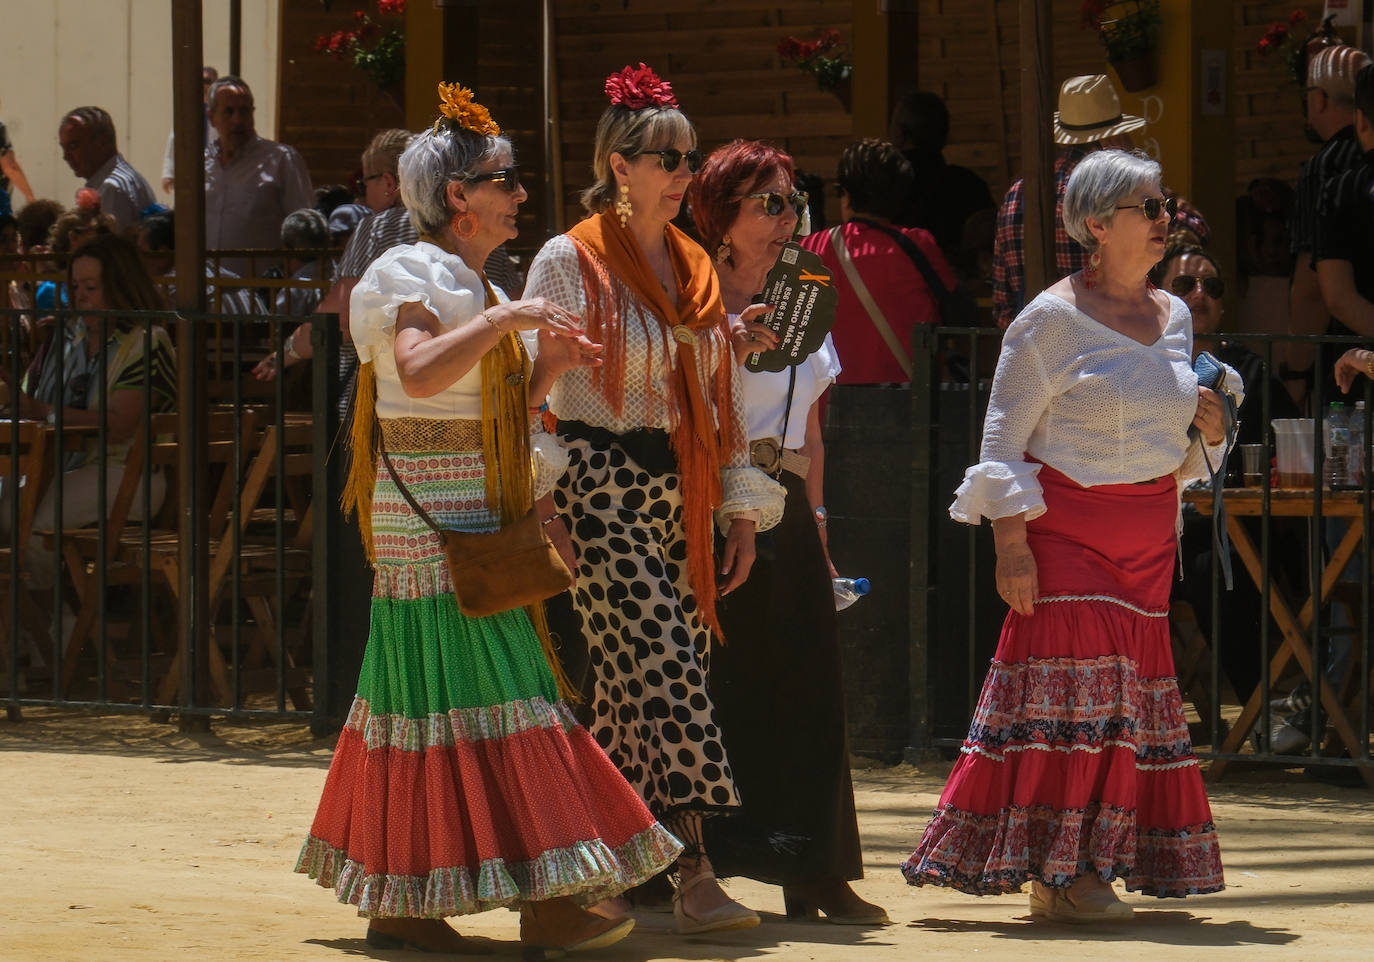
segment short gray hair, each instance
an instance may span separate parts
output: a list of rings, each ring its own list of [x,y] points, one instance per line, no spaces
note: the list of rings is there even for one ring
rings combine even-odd
[[[280,239],[283,247],[287,249],[319,250],[329,246],[328,224],[322,213],[314,208],[302,208],[288,214],[281,224]]]
[[[470,180],[483,164],[500,157],[513,157],[513,147],[507,137],[482,135],[460,128],[456,130],[442,123],[437,131],[431,130],[415,136],[402,154],[398,164],[399,181],[402,200],[418,230],[423,233],[436,234],[448,223],[453,215],[448,206],[446,193],[449,182]]]
[[[1064,196],[1062,214],[1065,231],[1088,251],[1096,250],[1098,242],[1087,226],[1087,219],[1091,218],[1110,225],[1121,201],[1142,188],[1161,183],[1162,172],[1159,164],[1141,152],[1114,150],[1092,152],[1076,166],[1071,175]]]
[[[210,86],[206,96],[206,104],[209,110],[213,111],[218,93],[222,90],[231,87],[240,89],[252,99],[253,95],[250,86],[241,78],[231,74],[226,74],[215,79]]]

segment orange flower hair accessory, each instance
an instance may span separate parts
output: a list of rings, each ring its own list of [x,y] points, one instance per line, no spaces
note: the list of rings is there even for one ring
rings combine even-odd
[[[473,99],[473,91],[457,83],[442,83],[438,84],[440,118],[436,120],[433,130],[437,133],[439,126],[447,120],[458,127],[485,136],[499,136],[501,131],[487,109]]]

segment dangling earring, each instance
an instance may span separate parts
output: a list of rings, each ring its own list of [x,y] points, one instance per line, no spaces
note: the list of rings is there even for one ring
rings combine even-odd
[[[477,233],[479,224],[475,215],[470,212],[455,214],[451,221],[451,225],[454,232],[460,239],[469,239]]]
[[[1088,263],[1083,271],[1083,280],[1085,288],[1091,289],[1095,287],[1097,282],[1097,274],[1100,268],[1101,258],[1101,254],[1100,249],[1093,251],[1089,258]]]
[[[730,239],[727,234],[722,240],[715,253],[714,259],[717,264],[723,264],[732,256],[732,249]]]
[[[622,227],[626,227],[633,212],[632,205],[629,198],[629,190],[628,185],[622,183],[619,187],[619,197],[614,206],[615,211]]]

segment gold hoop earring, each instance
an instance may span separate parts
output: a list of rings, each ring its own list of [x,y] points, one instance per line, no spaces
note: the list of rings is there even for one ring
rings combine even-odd
[[[479,226],[478,218],[470,212],[455,214],[451,221],[452,228],[457,237],[464,240],[469,239],[477,233]]]
[[[725,236],[722,240],[715,253],[714,259],[716,264],[722,264],[729,260],[733,252],[729,236]]]
[[[1093,251],[1089,258],[1088,262],[1083,271],[1083,281],[1086,288],[1091,289],[1095,287],[1097,282],[1097,274],[1100,270],[1101,258],[1101,254],[1100,249]]]
[[[622,227],[626,227],[633,212],[633,208],[629,196],[629,187],[625,184],[619,185],[619,197],[614,206],[615,212],[618,217]]]

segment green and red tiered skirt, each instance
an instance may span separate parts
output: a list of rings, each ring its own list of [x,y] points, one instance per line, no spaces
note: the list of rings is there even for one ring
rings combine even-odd
[[[1090,871],[1106,881],[1123,877],[1128,890],[1166,898],[1214,892],[1224,886],[1216,831],[1188,733],[1173,666],[1167,616],[1176,545],[1177,492],[1173,476],[1145,483],[1082,487],[1045,464],[1039,474],[1048,511],[1027,525],[1041,592],[1031,617],[1009,612],[966,739],[933,818],[902,870],[910,884],[947,886],[975,895],[1015,892],[1031,879],[1060,889]]]
[[[681,846],[654,818],[561,699],[541,646],[523,608],[477,619],[458,612],[439,539],[412,511],[380,464],[373,505],[376,570],[370,633],[355,701],[335,751],[316,816],[296,867],[368,917],[445,917],[563,896],[591,905],[652,877],[673,861]],[[494,526],[483,500],[484,462],[480,451],[392,453],[392,461],[412,492],[441,525],[485,531]]]

